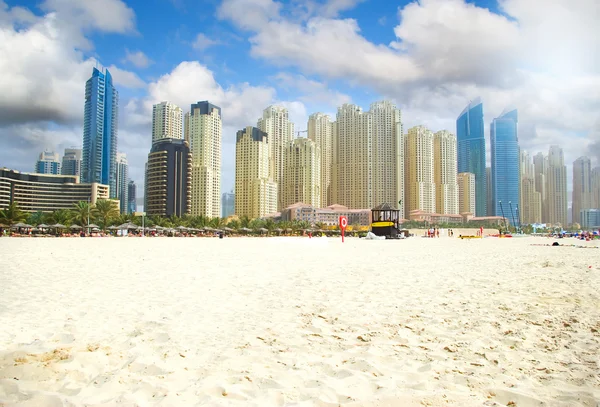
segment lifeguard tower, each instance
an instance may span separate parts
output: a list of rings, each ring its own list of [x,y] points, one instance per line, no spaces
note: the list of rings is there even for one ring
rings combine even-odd
[[[400,211],[394,208],[389,204],[385,203],[376,207],[371,210],[372,214],[371,232],[378,236],[384,236],[388,239],[396,239],[400,237],[400,231],[399,227],[400,217]],[[405,237],[408,237],[407,233]]]

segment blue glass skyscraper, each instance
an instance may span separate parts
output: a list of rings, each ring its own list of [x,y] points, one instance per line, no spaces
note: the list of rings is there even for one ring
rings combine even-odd
[[[491,157],[491,167],[493,207],[492,209],[495,216],[506,216],[511,223],[519,222],[518,207],[520,200],[520,150],[518,142],[518,133],[517,126],[518,120],[517,109],[503,112],[501,116],[493,120],[490,127]]]
[[[457,147],[458,173],[466,172],[473,173],[475,176],[476,211],[475,216],[487,216],[487,211],[486,152],[485,143],[483,109],[482,103],[478,97],[477,99],[469,103],[457,119]]]
[[[86,81],[85,96],[84,126],[82,160],[81,177],[82,182],[90,183],[95,182],[110,186],[110,198],[115,198],[117,194],[116,173],[117,140],[118,126],[118,93],[113,85],[111,76],[108,70],[103,73],[94,67],[91,78]]]

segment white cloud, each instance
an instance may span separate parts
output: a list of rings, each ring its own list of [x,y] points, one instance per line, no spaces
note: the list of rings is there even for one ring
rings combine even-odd
[[[208,38],[205,34],[201,33],[198,33],[192,45],[192,47],[197,50],[202,51],[212,46],[220,44],[220,42],[219,41]]]
[[[126,55],[123,62],[128,62],[132,64],[138,68],[145,68],[149,66],[152,62],[142,51],[136,51],[132,52],[126,48]]]
[[[298,99],[302,101],[313,105],[320,104],[324,104],[328,107],[334,109],[343,104],[351,102],[351,96],[329,88],[327,84],[315,80],[309,79],[302,75],[296,75],[284,72],[280,72],[272,78],[278,84],[278,88],[288,90],[293,90],[299,93]]]
[[[59,123],[82,121],[85,82],[91,74],[92,68],[96,63],[95,59],[85,57],[76,47],[81,43],[77,35],[70,37],[73,28],[65,29],[67,16],[60,11],[52,12],[41,17],[34,17],[24,9],[8,9],[4,6],[0,10],[0,91],[0,125],[7,124],[41,121],[53,121]],[[113,66],[117,80],[125,86],[139,87],[144,84],[136,75]],[[104,29],[116,30],[120,26],[96,23]],[[63,2],[57,2],[54,6],[64,6]],[[130,27],[126,24],[122,29]],[[50,7],[47,2],[44,7]]]
[[[139,76],[132,72],[124,70],[119,68],[114,65],[112,65],[107,68],[110,72],[113,78],[114,83],[117,87],[136,88],[143,88],[146,84]]]
[[[537,127],[537,138],[524,130],[521,138],[522,146],[547,150],[539,141],[558,142],[556,135],[562,134],[567,162],[587,152],[595,145],[581,135],[594,134],[592,128],[600,118],[600,53],[600,37],[596,28],[600,13],[596,0],[586,0],[549,2],[542,0],[500,0],[500,6],[505,15],[500,15],[462,0],[418,0],[399,8],[399,23],[394,29],[397,39],[388,45],[373,43],[362,36],[357,21],[350,19],[327,18],[309,13],[299,22],[291,5],[283,10],[281,3],[266,9],[267,0],[243,0],[245,5],[256,2],[253,18],[257,24],[248,24],[239,0],[224,0],[217,16],[230,20],[240,28],[250,32],[251,55],[277,66],[289,66],[300,70],[301,74],[339,80],[372,89],[382,97],[394,99],[403,110],[404,121],[411,124],[422,123],[455,131],[455,118],[471,98],[481,96],[484,102],[487,123],[509,105],[517,105],[522,128]],[[579,137],[576,142],[569,142],[569,137]]]

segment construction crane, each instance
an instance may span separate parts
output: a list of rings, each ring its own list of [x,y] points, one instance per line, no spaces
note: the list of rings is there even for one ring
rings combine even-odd
[[[303,130],[301,131],[297,131],[297,138],[300,138],[300,134],[302,133],[306,133],[309,131],[307,130]]]

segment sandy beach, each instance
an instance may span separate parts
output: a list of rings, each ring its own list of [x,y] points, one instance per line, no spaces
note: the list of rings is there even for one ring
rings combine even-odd
[[[600,401],[600,249],[537,246],[555,241],[544,238],[483,239],[463,240],[456,238],[425,239],[416,237],[403,241],[366,241],[362,239],[296,238],[72,238],[58,239],[0,238],[0,406],[388,406],[597,406]],[[600,242],[582,242],[563,238],[560,243],[599,246]]]

